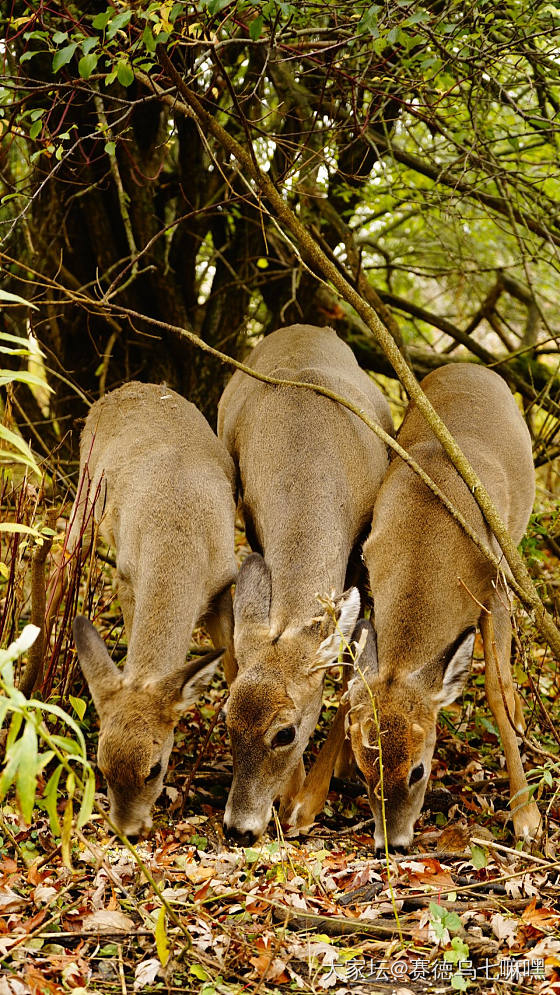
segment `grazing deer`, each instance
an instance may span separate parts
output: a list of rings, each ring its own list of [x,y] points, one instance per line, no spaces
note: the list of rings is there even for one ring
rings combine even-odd
[[[439,709],[451,703],[461,692],[469,672],[477,622],[484,640],[486,693],[502,739],[510,781],[514,828],[519,837],[531,837],[540,830],[539,810],[530,797],[513,726],[523,729],[520,705],[513,688],[510,664],[511,626],[506,586],[495,570],[438,499],[404,462],[394,457],[376,500],[371,533],[364,547],[375,610],[374,626],[361,620],[354,637],[368,635],[349,688],[351,741],[357,764],[365,776],[374,817],[376,846],[385,846],[381,794],[383,789],[387,841],[393,847],[407,847],[412,841],[414,824],[422,808],[436,737],[436,720]],[[444,366],[428,375],[420,385],[480,477],[516,542],[522,538],[533,506],[535,481],[529,432],[505,382],[496,373],[467,363]],[[415,404],[411,402],[397,439],[424,469],[490,549],[502,554],[470,491],[449,460]]]
[[[230,683],[235,673],[232,639],[233,625],[230,587],[237,573],[234,554],[235,470],[230,457],[196,407],[165,386],[132,382],[108,394],[91,406],[81,438],[80,487],[72,513],[68,547],[71,553],[80,541],[91,544],[94,524],[116,552],[117,589],[128,639],[128,653],[124,670],[117,669],[91,622],[79,615],[73,628],[80,663],[101,721],[97,763],[107,779],[112,818],[119,830],[133,836],[151,828],[151,809],[161,791],[172,747],[175,724],[212,676],[222,649],[185,663],[194,625],[202,617],[216,647],[225,647],[224,669]]]
[[[234,601],[234,643],[239,672],[231,687],[226,716],[234,762],[234,777],[223,821],[228,834],[247,844],[261,836],[271,817],[274,800],[281,799],[280,817],[297,829],[310,824],[324,804],[336,755],[345,738],[341,710],[333,724],[322,757],[305,782],[302,756],[320,715],[324,670],[337,661],[341,641],[351,636],[361,603],[356,587],[344,589],[349,557],[368,524],[376,495],[389,462],[385,445],[358,417],[333,401],[308,389],[266,385],[238,371],[227,385],[219,405],[218,432],[238,466],[247,536],[254,551],[244,562],[239,572]],[[388,432],[394,431],[388,404],[369,376],[360,369],[353,354],[332,329],[297,324],[274,332],[258,344],[247,361],[252,368],[275,377],[323,385],[353,402]],[[337,595],[333,613],[317,618],[317,593]]]

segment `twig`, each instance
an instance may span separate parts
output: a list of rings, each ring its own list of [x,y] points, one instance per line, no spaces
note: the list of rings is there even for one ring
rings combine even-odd
[[[471,842],[482,847],[488,847],[497,851],[509,854],[524,860],[531,861],[548,866],[550,862],[544,858],[540,858],[495,842],[491,840],[485,840],[475,837],[471,837]]]

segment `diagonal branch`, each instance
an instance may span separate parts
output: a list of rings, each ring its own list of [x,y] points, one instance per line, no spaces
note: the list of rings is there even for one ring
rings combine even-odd
[[[490,496],[443,421],[427,399],[393,339],[372,308],[359,294],[325,255],[282,197],[268,176],[254,163],[249,154],[204,107],[176,70],[163,48],[159,50],[160,63],[203,129],[214,136],[229,154],[237,160],[244,172],[270,204],[280,223],[285,224],[299,245],[303,254],[333,285],[364,321],[388,358],[405,388],[432,429],[453,464],[470,489],[486,520],[498,541],[513,575],[524,594],[524,600],[533,610],[537,626],[560,659],[560,633],[541,601],[526,566]]]

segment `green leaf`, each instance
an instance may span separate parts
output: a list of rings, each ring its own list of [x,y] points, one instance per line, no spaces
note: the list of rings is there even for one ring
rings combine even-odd
[[[144,29],[142,36],[142,40],[147,50],[151,53],[155,52],[156,48],[156,44],[151,27],[147,24]]]
[[[129,22],[132,15],[132,11],[123,11],[112,18],[107,30],[107,38],[112,39],[118,31],[126,26]]]
[[[78,46],[78,42],[73,42],[56,52],[53,57],[52,66],[53,72],[56,72],[71,61]]]
[[[456,972],[451,979],[451,987],[456,990],[463,991],[467,989],[468,985],[468,981],[461,973]]]
[[[377,15],[382,9],[381,5],[374,4],[367,9],[363,15],[357,26],[357,32],[360,34],[364,34],[367,32],[375,38],[379,37]]]
[[[206,5],[207,9],[210,14],[214,14],[218,13],[228,5],[232,0],[202,0],[203,4]]]
[[[189,839],[189,844],[196,847],[198,849],[203,851],[206,850],[208,843],[208,838],[197,834],[193,834]]]
[[[259,39],[262,33],[264,21],[263,17],[259,15],[253,19],[251,23],[249,28],[249,32],[251,39],[255,41]]]
[[[89,820],[93,810],[95,791],[95,776],[94,771],[90,768],[87,772],[87,777],[85,784],[83,796],[78,816],[77,823],[78,828],[82,828]]]
[[[127,87],[131,85],[134,80],[134,73],[129,63],[121,60],[117,66],[117,77],[122,86]]]
[[[52,390],[42,377],[21,370],[13,373],[3,369],[0,372],[0,386],[2,386],[9,382],[17,381],[35,385],[52,392]]]
[[[99,14],[94,17],[92,24],[95,29],[101,30],[105,29],[106,25],[110,20],[114,12],[114,8],[107,8],[106,11]]]
[[[473,866],[477,870],[487,866],[488,860],[486,851],[482,848],[473,844],[471,847],[471,862]]]
[[[110,156],[115,156],[116,145],[114,141],[107,141],[104,145],[104,151]]]
[[[28,61],[40,53],[40,50],[30,51],[24,52],[21,56],[19,60],[20,64],[22,64],[27,61]]]
[[[80,720],[82,720],[86,711],[87,703],[84,699],[79,698],[69,695],[69,700],[74,710],[77,714]]]
[[[18,523],[0,523],[0,532],[12,533],[15,534],[19,533],[23,534],[30,535],[37,539],[41,538],[41,535],[39,531],[33,527]],[[20,461],[26,465],[30,465],[27,460],[21,459]],[[0,459],[6,454],[0,453]]]
[[[29,131],[29,136],[33,141],[41,133],[43,125],[41,120],[36,120],[32,125]]]
[[[16,742],[23,720],[23,713],[17,712],[13,714],[5,746],[6,755],[8,755]]]
[[[54,44],[58,46],[68,39],[68,32],[56,31],[52,36],[52,40]]]
[[[163,967],[165,966],[169,958],[170,949],[166,929],[166,909],[162,906],[159,911],[155,931],[155,936],[157,953]]]
[[[0,289],[0,299],[9,303],[23,304],[36,310],[39,310],[35,305],[28,301],[18,295],[8,292],[4,290]]]
[[[25,345],[29,351],[29,339],[25,336],[14,335],[6,332],[0,331],[0,339],[11,342],[18,343],[25,347]],[[41,356],[45,354],[41,352]]]
[[[98,62],[98,56],[94,53],[85,54],[79,61],[78,66],[79,74],[81,78],[88,79],[95,69]]]
[[[37,735],[32,723],[28,721],[20,741],[21,747],[20,760],[17,773],[16,784],[16,794],[24,820],[29,825],[31,821],[35,801],[38,765]]]
[[[18,740],[10,750],[6,750],[6,761],[0,777],[0,802],[4,799],[16,776],[20,759],[21,747],[21,740]]]
[[[66,803],[63,816],[61,839],[61,853],[63,862],[70,870],[72,869],[71,860],[71,840],[73,816],[73,809],[72,798],[69,797]]]
[[[444,921],[447,929],[452,932],[455,932],[461,929],[462,925],[461,921],[459,917],[455,912],[446,912]]]
[[[245,858],[247,863],[250,864],[254,863],[259,860],[261,855],[259,850],[252,848],[245,848]]]
[[[0,425],[0,439],[5,442],[14,447],[17,451],[22,453],[28,460],[34,461],[32,453],[26,442],[16,433],[7,428],[6,426]]]
[[[190,974],[194,975],[198,979],[202,981],[206,981],[211,979],[211,977],[206,971],[202,965],[198,964],[192,964],[190,968]]]
[[[50,777],[43,792],[42,802],[44,807],[48,814],[51,830],[55,836],[59,837],[61,834],[60,822],[58,817],[57,806],[58,784],[64,767],[59,766]]]
[[[99,38],[96,36],[90,36],[83,41],[81,46],[84,55],[86,55],[92,51],[99,43]]]

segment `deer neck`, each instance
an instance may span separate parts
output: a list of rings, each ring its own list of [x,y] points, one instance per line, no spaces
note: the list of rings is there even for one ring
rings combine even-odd
[[[129,639],[129,648],[125,670],[137,677],[148,677],[156,673],[172,673],[184,663],[189,649],[193,628],[207,606],[208,598],[203,579],[208,572],[200,559],[200,551],[195,555],[187,555],[175,547],[173,556],[164,557],[160,550],[157,556],[143,559],[134,585],[135,597],[134,619]]]

